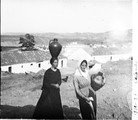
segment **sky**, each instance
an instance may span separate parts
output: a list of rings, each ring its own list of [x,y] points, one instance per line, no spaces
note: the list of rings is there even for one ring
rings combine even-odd
[[[111,30],[117,31],[127,29],[131,29],[132,27],[132,0],[1,0],[1,33],[12,32],[16,32],[16,33],[20,32],[31,33],[37,33],[54,32],[61,33],[86,32],[94,32],[92,33],[105,32]]]

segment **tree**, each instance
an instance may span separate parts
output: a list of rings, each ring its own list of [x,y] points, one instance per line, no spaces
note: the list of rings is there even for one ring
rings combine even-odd
[[[25,50],[32,50],[34,47],[35,43],[34,36],[29,34],[25,34],[25,37],[20,37],[20,41],[19,44],[22,44],[21,48],[25,47]]]

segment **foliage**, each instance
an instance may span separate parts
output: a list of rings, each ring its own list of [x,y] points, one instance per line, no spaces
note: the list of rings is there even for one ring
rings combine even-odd
[[[29,34],[26,34],[25,37],[20,37],[20,41],[19,44],[22,44],[21,48],[25,47],[25,50],[32,50],[34,47],[35,43],[34,36]]]

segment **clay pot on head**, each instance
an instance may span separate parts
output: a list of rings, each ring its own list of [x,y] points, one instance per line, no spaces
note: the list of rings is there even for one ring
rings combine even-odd
[[[54,39],[49,41],[49,50],[52,57],[56,57],[56,59],[59,55],[61,51],[62,47],[60,43],[59,44],[58,39],[54,38]]]

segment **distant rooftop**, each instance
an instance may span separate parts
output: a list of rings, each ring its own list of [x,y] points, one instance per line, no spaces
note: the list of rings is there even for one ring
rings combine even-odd
[[[51,56],[48,50],[48,52],[38,50],[32,51],[16,51],[18,50],[15,51],[1,52],[1,66],[3,66],[15,64],[25,63],[32,62],[39,62],[47,60],[50,60]],[[65,57],[61,55],[60,54],[58,58],[60,59],[63,58],[65,58]]]

